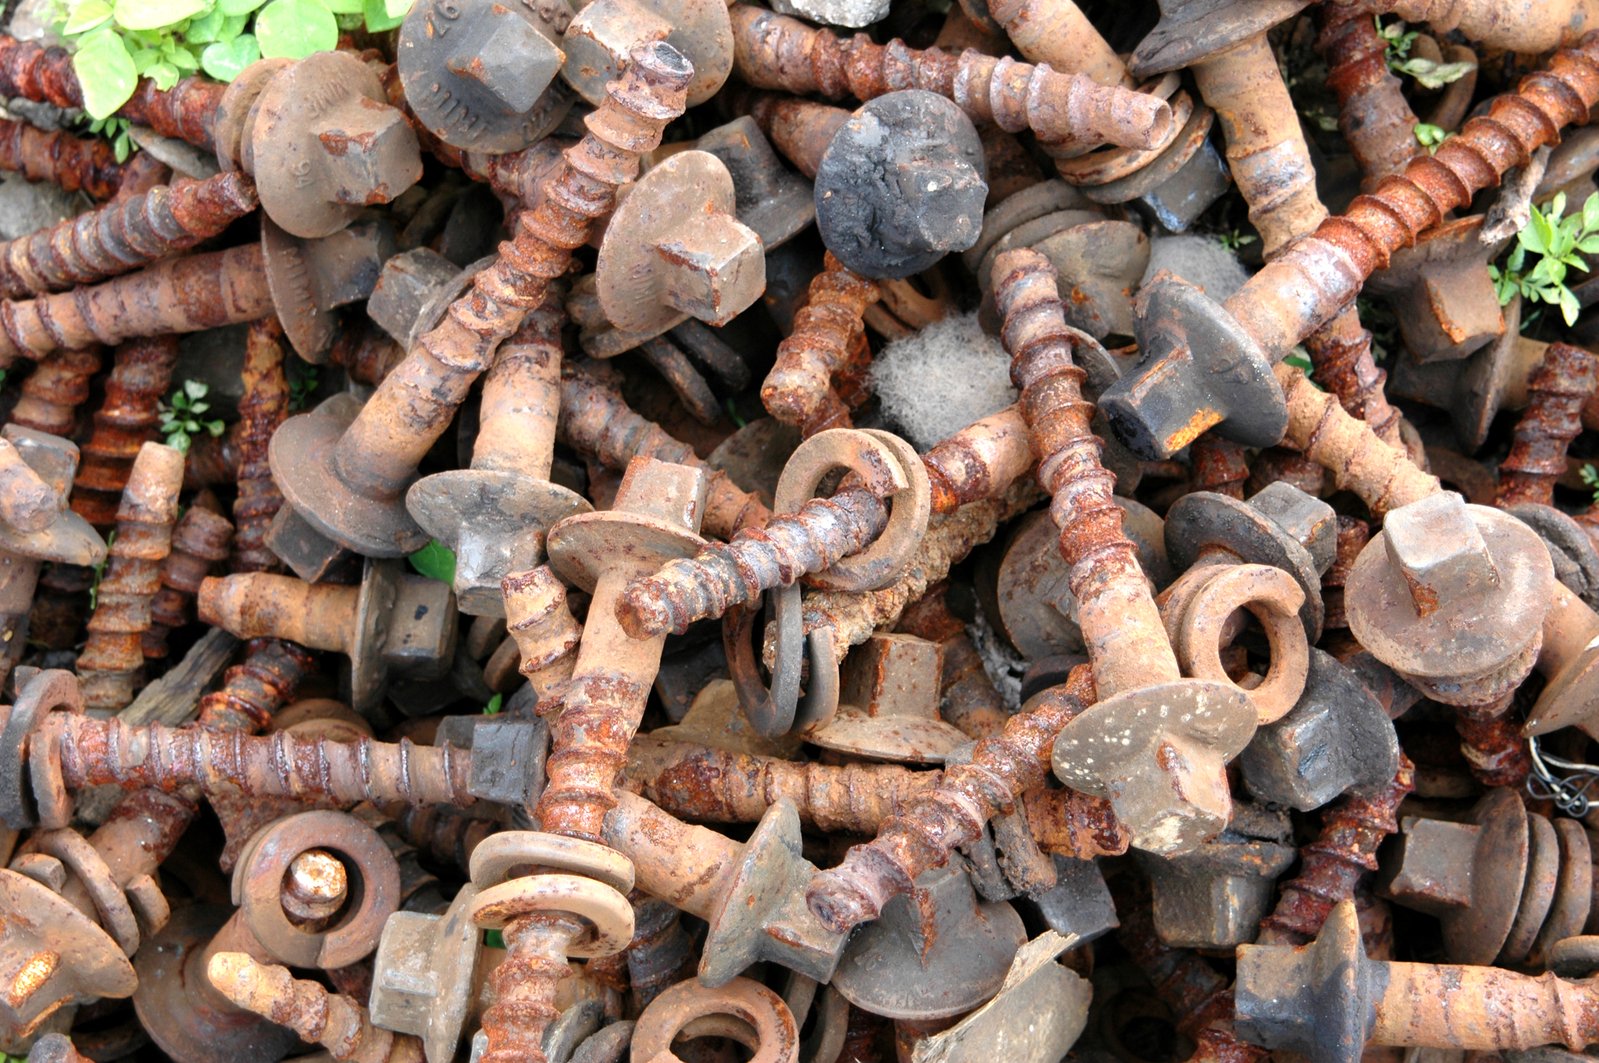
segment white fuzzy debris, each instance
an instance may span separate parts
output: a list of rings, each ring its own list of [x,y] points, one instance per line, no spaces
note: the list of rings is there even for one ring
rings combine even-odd
[[[1016,401],[1017,395],[1009,380],[1009,360],[998,340],[981,331],[975,312],[945,318],[912,335],[888,344],[875,358],[871,373],[872,384],[886,415],[918,450],[924,451],[956,431]]]
[[[890,0],[773,0],[769,7],[778,13],[828,25],[852,28],[861,28],[886,18],[890,10]]]
[[[1247,281],[1249,274],[1230,251],[1214,236],[1184,235],[1152,239],[1150,260],[1144,278],[1145,283],[1160,270],[1167,270],[1204,290],[1213,300],[1220,302],[1232,295]]]

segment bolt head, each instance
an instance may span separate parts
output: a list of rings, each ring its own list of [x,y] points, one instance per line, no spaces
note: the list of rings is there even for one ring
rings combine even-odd
[[[389,336],[402,345],[408,344],[410,333],[419,316],[434,294],[460,272],[459,267],[444,256],[426,247],[418,247],[390,257],[384,262],[367,302],[367,313]]]
[[[435,676],[447,669],[451,662],[457,629],[454,596],[449,584],[407,574],[400,580],[382,647],[383,659],[394,669],[410,676]]]
[[[1389,512],[1384,525],[1387,558],[1406,583],[1418,616],[1426,617],[1451,600],[1468,600],[1498,586],[1498,573],[1481,532],[1461,496],[1452,492],[1441,492]]]
[[[641,41],[667,38],[674,30],[673,23],[651,8],[631,0],[593,0],[574,16],[562,38],[567,60],[561,71],[570,85],[591,104],[598,105],[605,97],[605,85],[620,76],[632,48]]]
[[[710,215],[703,224],[689,224],[673,236],[657,244],[654,250],[666,268],[668,279],[662,297],[675,309],[713,326],[725,325],[755,302],[765,289],[765,248],[756,232],[728,215]]]
[[[1129,829],[1134,847],[1158,854],[1173,854],[1192,851],[1224,830],[1231,816],[1231,797],[1224,766],[1218,754],[1200,743],[1176,736],[1163,736],[1143,755],[1131,759],[1126,766],[1134,769],[1109,782],[1107,793],[1118,819]]]
[[[446,66],[453,75],[477,84],[484,95],[496,101],[509,114],[520,114],[530,111],[559,73],[566,58],[561,49],[532,22],[510,7],[495,2],[482,12],[473,33],[464,36],[446,61]]]
[[[1271,520],[1308,550],[1319,572],[1326,573],[1336,554],[1337,516],[1329,504],[1283,481],[1276,481],[1250,498],[1248,504]]]
[[[312,129],[322,152],[320,166],[334,202],[350,206],[367,206],[387,203],[420,180],[422,168],[419,145],[414,132],[398,109],[360,95],[350,95],[331,111]]]
[[[632,459],[625,473],[612,508],[617,511],[649,516],[686,529],[698,529],[702,517],[708,486],[708,477],[704,469],[642,457]]]

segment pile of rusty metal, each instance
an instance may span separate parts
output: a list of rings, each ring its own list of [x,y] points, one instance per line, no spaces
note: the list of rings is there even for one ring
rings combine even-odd
[[[1599,134],[1582,130],[1599,98],[1599,0],[961,0],[958,5],[886,1],[418,0],[400,28],[300,60],[262,59],[231,82],[142,83],[122,111],[142,149],[120,163],[104,139],[39,125],[84,103],[64,48],[0,36],[0,170],[75,194],[82,212],[0,244],[0,678],[0,1051],[32,1060],[822,1063],[937,1063],[1396,1058],[1407,1046],[1548,1062],[1599,1041],[1599,810],[1599,509],[1598,362],[1599,292],[1579,254],[1599,251]]]

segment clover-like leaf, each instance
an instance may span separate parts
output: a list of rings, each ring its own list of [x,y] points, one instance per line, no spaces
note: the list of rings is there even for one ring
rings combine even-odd
[[[204,11],[208,5],[208,0],[115,0],[113,11],[117,24],[128,30],[156,30],[173,26]]]
[[[83,0],[70,8],[67,18],[60,31],[63,36],[74,36],[86,33],[110,20],[113,16],[112,6],[104,0]]]
[[[256,15],[255,34],[263,57],[299,59],[319,51],[332,50],[337,46],[338,26],[334,14],[318,0],[273,0]]]
[[[84,110],[93,118],[106,119],[128,101],[136,87],[138,76],[134,62],[122,40],[110,26],[102,26],[83,38],[72,60],[72,65],[81,86]]]
[[[453,584],[457,559],[452,551],[436,540],[433,540],[419,550],[409,555],[408,559],[413,569],[425,577],[447,583]]]
[[[207,46],[201,54],[201,65],[206,74],[221,82],[231,82],[247,67],[260,58],[259,48],[254,34],[242,34],[229,40],[218,41]]]

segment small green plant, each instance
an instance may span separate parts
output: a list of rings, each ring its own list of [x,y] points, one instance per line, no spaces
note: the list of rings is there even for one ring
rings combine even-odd
[[[1474,64],[1467,62],[1441,63],[1410,55],[1412,47],[1419,35],[1418,31],[1408,30],[1404,22],[1395,22],[1385,25],[1379,19],[1376,23],[1378,32],[1384,40],[1387,66],[1395,73],[1412,77],[1424,88],[1435,90],[1460,79],[1474,69]]]
[[[1418,122],[1414,129],[1414,134],[1417,141],[1428,150],[1429,154],[1434,153],[1447,137],[1448,133],[1439,126],[1427,123]]]
[[[188,452],[192,444],[192,438],[204,431],[215,438],[224,432],[224,423],[219,419],[206,421],[200,418],[210,410],[210,404],[203,399],[208,394],[208,386],[198,381],[186,380],[167,402],[163,402],[159,407],[161,416],[160,429],[166,434],[165,443],[184,453]]]
[[[1217,238],[1219,243],[1228,250],[1235,253],[1243,247],[1256,242],[1258,238],[1255,234],[1242,233],[1238,228],[1234,228],[1229,231],[1218,234]]]
[[[85,111],[95,120],[109,119],[133,94],[140,78],[149,78],[160,90],[169,88],[182,78],[199,72],[228,83],[256,59],[278,57],[296,59],[336,47],[342,20],[377,33],[398,26],[412,0],[104,0],[56,0],[56,31],[73,55],[73,68],[82,87]]]
[[[449,584],[453,584],[456,564],[456,557],[450,549],[436,540],[431,540],[427,545],[409,555],[408,560],[412,568],[422,576]]]
[[[111,141],[116,162],[125,162],[138,147],[131,137],[131,123],[124,118],[112,117],[110,118],[88,120],[84,128],[89,132]]]
[[[1581,254],[1599,253],[1599,193],[1591,194],[1580,211],[1565,218],[1566,198],[1564,193],[1556,193],[1546,210],[1532,205],[1528,223],[1518,232],[1516,242],[1502,266],[1489,266],[1501,305],[1507,304],[1518,292],[1524,300],[1558,306],[1567,325],[1574,324],[1581,309],[1577,299],[1565,283],[1568,270],[1587,271],[1587,265]],[[1538,257],[1528,269],[1527,260],[1529,253]]]
[[[501,711],[503,705],[504,697],[503,693],[495,693],[483,708],[483,714],[491,716],[496,715]]]
[[[1585,464],[1580,471],[1581,481],[1592,490],[1595,503],[1599,503],[1599,470],[1592,464]]]
[[[316,366],[292,358],[288,364],[289,407],[291,412],[299,412],[306,408],[312,395],[319,385],[319,372]]]
[[[106,539],[107,555],[93,566],[93,578],[89,590],[89,606],[91,610],[97,609],[99,587],[109,560],[109,552],[116,539],[116,533],[114,529],[108,534]]]

